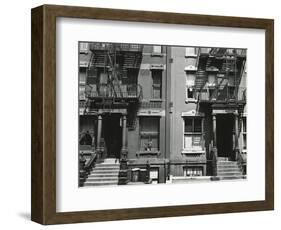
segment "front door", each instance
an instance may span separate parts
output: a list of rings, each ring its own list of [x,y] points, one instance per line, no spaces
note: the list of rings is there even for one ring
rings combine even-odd
[[[217,136],[217,144],[218,156],[221,157],[227,157],[227,158],[231,156],[233,148],[233,135],[234,119],[234,115],[232,114],[218,114],[216,119],[217,123],[217,128],[216,132]]]
[[[110,113],[110,114],[104,116],[103,125],[104,136],[106,151],[106,157],[109,158],[120,158],[120,153],[122,145],[122,128],[120,120],[121,117],[120,114],[114,114]]]

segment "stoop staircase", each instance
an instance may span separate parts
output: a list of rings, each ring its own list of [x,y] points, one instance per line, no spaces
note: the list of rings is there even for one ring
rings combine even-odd
[[[217,177],[220,179],[225,179],[223,180],[232,179],[242,179],[246,177],[243,173],[241,169],[236,161],[230,161],[226,158],[218,158],[217,165]]]
[[[105,161],[101,163],[97,163],[86,180],[84,184],[84,186],[98,186],[113,185],[117,185],[118,183],[118,178],[119,174],[120,166],[119,160],[118,160],[111,158],[109,159],[105,159]]]

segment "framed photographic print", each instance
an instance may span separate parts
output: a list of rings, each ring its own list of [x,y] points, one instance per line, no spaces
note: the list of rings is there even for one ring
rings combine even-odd
[[[274,138],[274,22],[270,19],[247,18],[140,11],[49,5],[32,8],[32,216],[32,220],[42,224],[52,224],[162,217],[267,210],[272,210],[274,206]]]

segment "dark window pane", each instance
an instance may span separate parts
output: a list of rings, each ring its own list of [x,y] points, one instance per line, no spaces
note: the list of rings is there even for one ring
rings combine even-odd
[[[243,132],[247,132],[247,126],[246,117],[243,117]]]
[[[194,132],[202,132],[201,119],[202,118],[195,118],[194,121]]]
[[[162,71],[160,70],[153,70],[152,73],[152,77],[153,83],[152,87],[153,91],[153,98],[159,99],[163,96],[161,95],[162,93],[161,89],[162,87]]]
[[[141,117],[140,127],[140,131],[143,132],[158,132],[159,122],[159,118],[155,117],[157,118],[147,117],[143,117],[142,119]]]
[[[193,125],[192,122],[193,124],[192,120],[193,122],[192,118],[185,118],[185,132],[193,132]]]
[[[194,98],[193,88],[189,87],[188,89],[187,87],[187,98]]]

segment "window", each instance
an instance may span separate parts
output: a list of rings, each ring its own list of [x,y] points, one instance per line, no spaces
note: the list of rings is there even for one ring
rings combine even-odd
[[[185,167],[184,170],[184,175],[189,177],[192,176],[201,176],[203,175],[203,171],[202,167]]]
[[[160,118],[158,117],[141,117],[140,120],[140,150],[143,151],[158,151],[159,149],[159,124]]]
[[[247,122],[246,117],[243,117],[242,120],[242,128],[243,142],[242,141],[243,145],[243,149],[245,149],[246,151],[247,147]]]
[[[86,68],[82,67],[80,67],[79,70],[79,84],[81,84],[85,85],[86,84],[86,80],[87,72]]]
[[[202,149],[202,118],[192,117],[184,118],[184,149]]]
[[[85,96],[85,86],[81,86],[80,84],[79,89],[79,99],[81,100],[85,100],[86,99]]]
[[[194,99],[194,92],[193,87],[187,87],[186,98],[189,99]]]
[[[152,98],[157,99],[161,99],[162,97],[162,70],[152,70],[152,82],[153,80],[152,87]]]
[[[186,76],[186,99],[195,99],[195,92],[194,88],[195,82],[195,74],[193,73],[187,73]]]
[[[160,46],[153,46],[153,53],[160,54],[162,53],[162,47]]]
[[[84,42],[80,42],[80,53],[88,53],[88,46],[89,44]]]
[[[158,182],[158,176],[159,172],[158,174],[158,168],[150,168],[149,174],[151,181],[152,179],[152,184],[157,184]]]
[[[185,51],[185,56],[187,57],[191,57],[196,56],[196,48],[194,47],[187,47]]]
[[[235,99],[235,87],[233,86],[228,86],[228,95],[229,99]]]
[[[88,131],[85,133],[81,134],[81,139],[80,137],[79,144],[82,145],[92,145],[92,138],[90,134],[89,135],[89,131]]]

